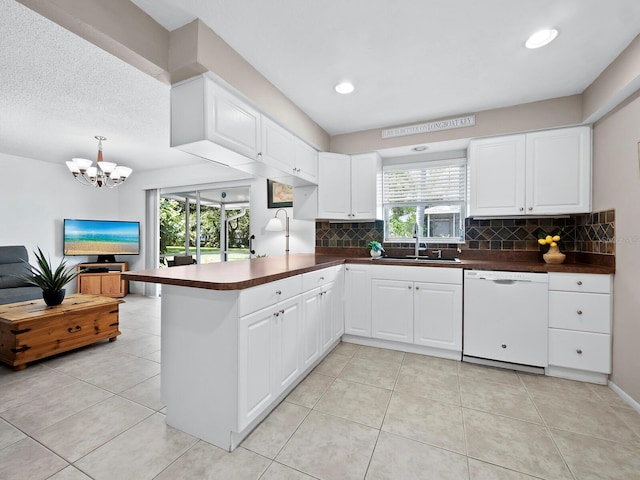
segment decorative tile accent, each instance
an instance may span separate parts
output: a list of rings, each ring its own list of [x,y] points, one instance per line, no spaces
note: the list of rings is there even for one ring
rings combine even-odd
[[[561,233],[562,238],[560,243],[561,251],[608,254],[615,255],[615,210],[609,210],[587,214],[557,218],[479,219],[465,218],[465,233],[466,245],[459,247],[474,250],[540,251],[540,247],[537,241],[540,234],[554,234]],[[383,242],[384,236],[384,222],[379,220],[374,222],[352,223],[332,223],[324,221],[316,222],[316,247],[349,247],[366,248],[367,243],[372,240]],[[407,243],[385,242],[383,247],[388,248],[413,250],[413,246]],[[457,249],[458,244],[428,244],[427,248],[446,249]]]

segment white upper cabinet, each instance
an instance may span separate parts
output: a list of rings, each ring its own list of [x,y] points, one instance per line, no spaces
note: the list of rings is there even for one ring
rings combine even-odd
[[[223,87],[206,73],[173,85],[171,91],[171,146],[212,161],[233,167],[252,175],[275,179],[294,186],[317,184],[317,151],[284,128],[264,115],[239,96]]]
[[[523,134],[472,140],[469,147],[470,181],[469,216],[496,216],[547,215],[585,213],[591,211],[591,144],[590,127],[583,126]]]
[[[381,162],[379,155],[375,153],[360,154],[351,156],[347,155],[321,152],[319,157],[318,172],[318,218],[340,220],[368,220],[375,219],[378,215],[377,183],[380,172]]]

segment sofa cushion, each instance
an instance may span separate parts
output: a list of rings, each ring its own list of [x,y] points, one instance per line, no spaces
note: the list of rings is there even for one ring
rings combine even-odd
[[[0,275],[0,289],[11,288],[24,287],[28,287],[33,286],[23,279],[19,277],[10,275]]]
[[[7,304],[31,300],[40,299],[42,298],[42,290],[37,287],[20,287],[16,288],[12,288],[0,289],[0,304]]]
[[[22,263],[22,259],[23,260],[28,262],[29,257],[26,248],[23,246],[0,246],[0,264]]]
[[[22,262],[17,263],[10,263],[0,264],[0,276],[21,277],[29,274],[30,272],[28,265]]]

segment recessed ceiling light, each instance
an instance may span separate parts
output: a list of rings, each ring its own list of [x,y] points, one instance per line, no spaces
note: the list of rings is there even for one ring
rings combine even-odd
[[[413,148],[414,151],[419,152],[427,150],[428,147],[426,146],[418,146]]]
[[[335,86],[335,90],[337,93],[344,94],[348,94],[353,92],[355,88],[353,84],[349,82],[342,82]]]
[[[530,36],[528,40],[526,41],[525,46],[530,49],[534,49],[542,47],[550,43],[556,38],[558,34],[558,30],[554,29],[544,29],[537,32]]]

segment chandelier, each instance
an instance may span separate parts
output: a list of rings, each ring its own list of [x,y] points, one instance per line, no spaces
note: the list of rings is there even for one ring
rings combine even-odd
[[[98,141],[98,153],[96,167],[91,160],[79,158],[74,158],[70,161],[65,161],[69,170],[80,183],[87,186],[113,188],[123,183],[132,174],[132,169],[124,166],[119,166],[115,163],[103,161],[102,148],[102,142],[107,139],[102,136],[94,136]]]

